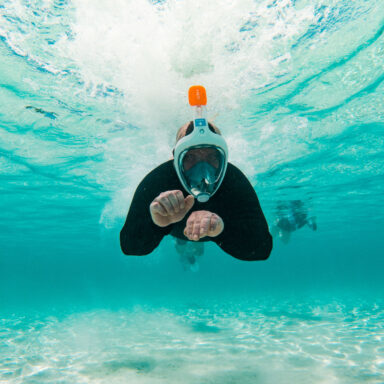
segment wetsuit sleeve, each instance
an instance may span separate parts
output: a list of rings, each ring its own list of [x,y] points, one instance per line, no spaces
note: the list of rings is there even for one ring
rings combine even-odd
[[[250,261],[259,260],[266,260],[270,255],[272,248],[272,237],[269,232],[268,226],[255,191],[246,177],[241,171],[236,168],[236,172],[232,175],[233,180],[231,180],[225,194],[225,199],[227,208],[223,211],[221,216],[224,222],[224,230],[220,235],[212,239],[224,251],[237,259]]]
[[[140,256],[149,254],[158,246],[164,236],[170,233],[171,226],[161,228],[153,223],[150,213],[150,205],[154,198],[159,195],[158,191],[157,178],[153,177],[153,172],[147,176],[139,185],[136,190],[124,225],[120,233],[120,243],[123,254]]]

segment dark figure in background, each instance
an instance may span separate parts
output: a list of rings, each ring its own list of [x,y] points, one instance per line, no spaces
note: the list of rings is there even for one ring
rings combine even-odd
[[[197,272],[199,269],[199,259],[203,256],[204,252],[204,242],[192,242],[180,239],[175,237],[175,248],[179,256],[182,268],[185,271]]]
[[[316,217],[312,217],[308,218],[308,210],[304,204],[301,200],[292,200],[284,203],[280,203],[277,207],[277,213],[278,217],[271,229],[272,236],[275,238],[278,237],[286,244],[288,243],[290,239],[291,233],[305,226],[306,225],[312,229],[313,231],[317,231]]]

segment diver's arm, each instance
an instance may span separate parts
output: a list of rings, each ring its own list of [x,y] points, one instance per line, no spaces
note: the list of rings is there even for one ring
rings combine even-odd
[[[170,233],[171,226],[162,228],[153,223],[150,212],[150,204],[156,194],[153,189],[156,188],[156,180],[154,180],[151,173],[142,181],[136,190],[124,225],[120,233],[120,243],[123,254],[140,256],[149,254],[158,246],[164,236]]]
[[[256,193],[247,178],[236,168],[236,172],[231,176],[235,178],[231,188],[228,188],[225,194],[227,209],[223,210],[222,215],[224,223],[224,229],[221,234],[212,240],[218,244],[225,252],[238,259],[250,261],[261,260],[266,260],[270,255],[272,248],[272,237],[269,232],[267,223],[259,203]]]

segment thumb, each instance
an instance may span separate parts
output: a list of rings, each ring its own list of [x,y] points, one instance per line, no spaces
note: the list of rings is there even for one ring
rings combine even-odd
[[[192,195],[188,195],[185,199],[184,201],[185,203],[185,211],[186,213],[193,207],[195,199],[194,198]]]

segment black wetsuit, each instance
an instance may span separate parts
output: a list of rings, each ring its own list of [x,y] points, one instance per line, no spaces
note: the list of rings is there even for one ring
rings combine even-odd
[[[164,236],[170,234],[175,237],[189,241],[183,234],[187,219],[193,211],[205,210],[218,214],[224,221],[224,230],[219,236],[202,238],[198,241],[213,241],[224,251],[234,257],[243,260],[264,260],[268,258],[272,249],[272,238],[269,232],[267,223],[261,208],[256,194],[252,186],[244,174],[232,164],[228,163],[226,174],[218,191],[205,203],[199,203],[195,198],[195,203],[183,220],[165,227],[160,227],[153,223],[150,213],[150,203],[162,192],[173,190],[181,190],[186,198],[187,195],[179,180],[173,165],[173,161],[169,160],[156,168],[145,177],[137,188],[130,207],[125,224],[120,233],[121,250],[128,255],[145,255],[150,253],[157,247]]]

